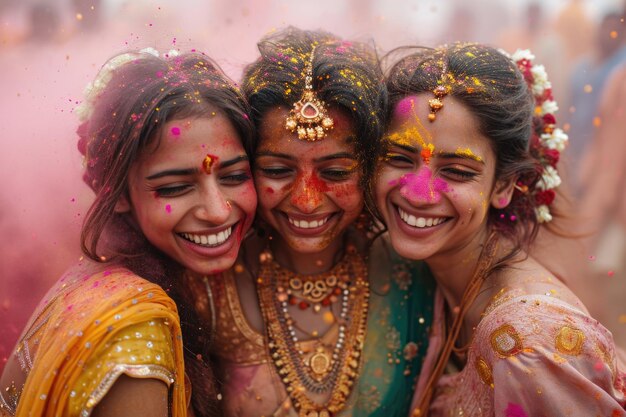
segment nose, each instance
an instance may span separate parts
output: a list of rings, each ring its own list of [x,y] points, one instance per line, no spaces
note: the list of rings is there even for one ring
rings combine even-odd
[[[325,191],[328,191],[323,181],[318,178],[314,171],[313,173],[305,173],[297,175],[291,194],[290,201],[293,206],[303,213],[313,213],[322,203]]]
[[[229,219],[232,209],[232,205],[220,186],[216,181],[211,181],[203,186],[199,193],[199,199],[194,213],[196,218],[216,226],[224,224]]]
[[[439,202],[441,198],[441,193],[447,191],[447,183],[439,178],[433,178],[432,172],[428,166],[423,166],[415,173],[408,173],[402,176],[399,181],[401,187],[399,192],[407,201],[413,205],[434,204]]]

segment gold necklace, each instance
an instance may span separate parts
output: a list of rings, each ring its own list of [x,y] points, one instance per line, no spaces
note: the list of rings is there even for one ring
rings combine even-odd
[[[345,256],[327,275],[334,275],[341,290],[341,309],[337,340],[334,346],[328,346],[319,340],[311,351],[304,352],[296,335],[293,319],[289,316],[287,289],[289,280],[294,278],[295,274],[286,270],[273,260],[272,254],[268,251],[261,256],[260,274],[257,283],[257,288],[261,309],[266,326],[270,354],[277,371],[286,387],[287,392],[300,417],[332,417],[344,408],[359,373],[365,335],[369,302],[369,284],[367,276],[367,268],[363,259],[354,247],[349,246]],[[330,398],[323,404],[319,404],[307,397],[307,391],[315,393],[330,392]]]

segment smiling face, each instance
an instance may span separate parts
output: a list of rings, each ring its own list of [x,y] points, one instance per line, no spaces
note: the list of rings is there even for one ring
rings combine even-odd
[[[235,261],[242,239],[252,222],[256,206],[256,195],[250,171],[249,161],[237,133],[225,115],[218,113],[210,118],[188,118],[170,121],[163,126],[159,146],[155,149],[147,149],[129,171],[128,182],[130,201],[123,199],[117,205],[117,212],[129,211],[149,241],[160,250],[185,267],[200,274],[211,274],[228,269]]]
[[[479,133],[477,120],[465,106],[451,97],[443,98],[445,105],[431,124],[428,120],[430,93],[404,98],[396,107],[387,139],[389,146],[387,153],[379,165],[376,188],[376,198],[379,209],[387,225],[393,246],[400,255],[412,259],[429,259],[442,256],[449,257],[465,248],[472,249],[483,242],[487,229],[487,215],[490,205],[499,208],[505,207],[510,201],[513,188],[510,182],[496,183],[495,176],[496,159],[488,138]]]
[[[356,160],[354,146],[351,141],[355,140],[353,127],[349,119],[341,112],[330,110],[329,114],[334,120],[335,126],[322,141],[312,142],[298,139],[296,135],[285,129],[285,120],[290,112],[284,108],[277,107],[270,110],[264,115],[260,131],[260,140],[255,161],[255,181],[259,197],[259,214],[277,233],[279,238],[295,252],[304,253],[318,253],[340,243],[340,237],[350,224],[354,222],[363,209],[363,193],[359,186],[360,171]]]

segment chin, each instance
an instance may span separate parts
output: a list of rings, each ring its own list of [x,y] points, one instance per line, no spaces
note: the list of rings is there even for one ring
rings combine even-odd
[[[231,268],[234,264],[236,260],[236,256],[224,256],[220,258],[222,259],[207,261],[209,262],[201,262],[193,263],[187,267],[189,269],[195,273],[201,275],[213,275],[221,273]]]

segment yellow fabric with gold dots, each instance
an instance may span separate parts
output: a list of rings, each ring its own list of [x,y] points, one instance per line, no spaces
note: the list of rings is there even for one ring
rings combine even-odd
[[[38,326],[37,332],[28,332],[17,348],[30,346],[32,363],[19,400],[16,416],[87,416],[106,394],[121,374],[133,377],[159,379],[168,385],[172,394],[171,414],[176,417],[186,415],[182,342],[179,320],[175,304],[160,287],[124,269],[118,268],[85,275],[76,274],[63,278],[58,289],[44,304],[45,317],[38,315],[29,327]]]

